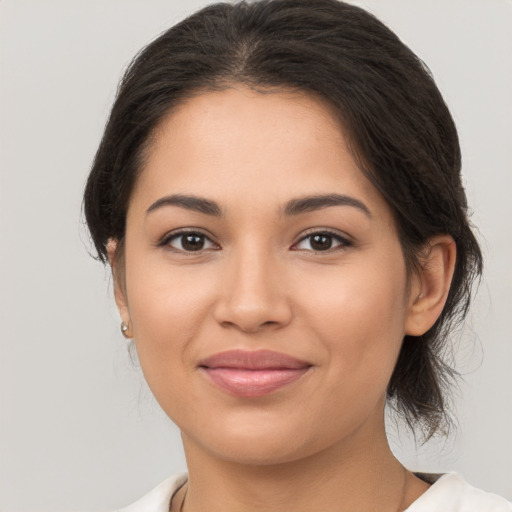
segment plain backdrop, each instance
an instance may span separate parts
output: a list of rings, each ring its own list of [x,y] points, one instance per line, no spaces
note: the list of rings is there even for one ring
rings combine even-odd
[[[4,512],[96,512],[112,510],[135,500],[173,472],[186,469],[177,428],[170,422],[150,395],[119,331],[119,318],[114,308],[109,273],[88,255],[89,243],[80,214],[82,189],[122,72],[133,55],[155,36],[207,2],[199,0],[4,0],[0,2],[0,396],[0,509]],[[390,436],[396,454],[413,470],[459,471],[473,484],[512,498],[512,94],[512,2],[504,0],[378,0],[360,2],[388,24],[429,65],[459,127],[463,153],[464,179],[486,258],[486,273],[468,323],[456,341],[458,369],[465,375],[455,399],[459,428],[447,441],[436,441],[416,450],[409,436],[391,429]]]

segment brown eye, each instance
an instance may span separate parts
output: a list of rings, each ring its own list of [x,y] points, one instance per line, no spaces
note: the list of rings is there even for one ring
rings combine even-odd
[[[184,250],[191,251],[195,251],[200,250],[204,247],[205,241],[203,235],[193,234],[186,235],[182,235],[182,241],[181,243]]]
[[[328,232],[315,232],[303,238],[294,246],[294,250],[304,250],[318,252],[325,252],[332,249],[347,247],[353,245],[350,241],[340,235]]]
[[[318,234],[311,236],[310,242],[312,249],[320,251],[330,249],[333,243],[333,238],[331,235],[323,234]]]
[[[180,233],[176,233],[166,239],[163,244],[171,247],[172,249],[185,252],[195,252],[207,249],[217,248],[215,244],[204,234],[197,232],[182,232]]]

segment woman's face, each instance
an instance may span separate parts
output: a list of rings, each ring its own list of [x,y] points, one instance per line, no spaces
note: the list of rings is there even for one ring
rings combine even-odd
[[[128,212],[123,278],[115,291],[123,320],[130,322],[143,372],[157,400],[182,431],[185,448],[228,460],[260,464],[292,461],[357,438],[368,440],[383,431],[383,411],[386,390],[405,332],[410,299],[403,256],[389,206],[356,166],[338,122],[325,103],[311,96],[283,91],[263,94],[239,86],[218,92],[208,92],[192,98],[167,117],[156,132],[143,169],[133,193]]]

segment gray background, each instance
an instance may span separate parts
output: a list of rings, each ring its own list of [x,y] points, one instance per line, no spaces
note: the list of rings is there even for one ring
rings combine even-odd
[[[0,3],[0,168],[0,509],[6,512],[108,511],[134,500],[172,473],[185,468],[177,430],[155,404],[120,335],[107,272],[87,254],[87,236],[80,219],[81,191],[122,71],[135,52],[155,36],[206,2],[202,1],[138,0],[53,1],[5,0]],[[504,0],[381,1],[360,1],[394,29],[430,66],[458,124],[463,151],[465,183],[487,259],[486,275],[469,321],[457,344],[458,367],[465,373],[456,402],[459,420],[458,432],[447,441],[430,443],[416,452],[409,437],[391,430],[391,440],[399,457],[414,470],[458,470],[473,484],[512,498],[512,202],[511,155],[512,137],[512,2]]]

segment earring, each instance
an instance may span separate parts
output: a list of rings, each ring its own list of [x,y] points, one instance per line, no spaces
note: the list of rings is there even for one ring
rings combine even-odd
[[[121,331],[123,336],[128,339],[131,339],[132,337],[131,333],[129,331],[129,324],[123,321],[122,323],[121,321]]]

